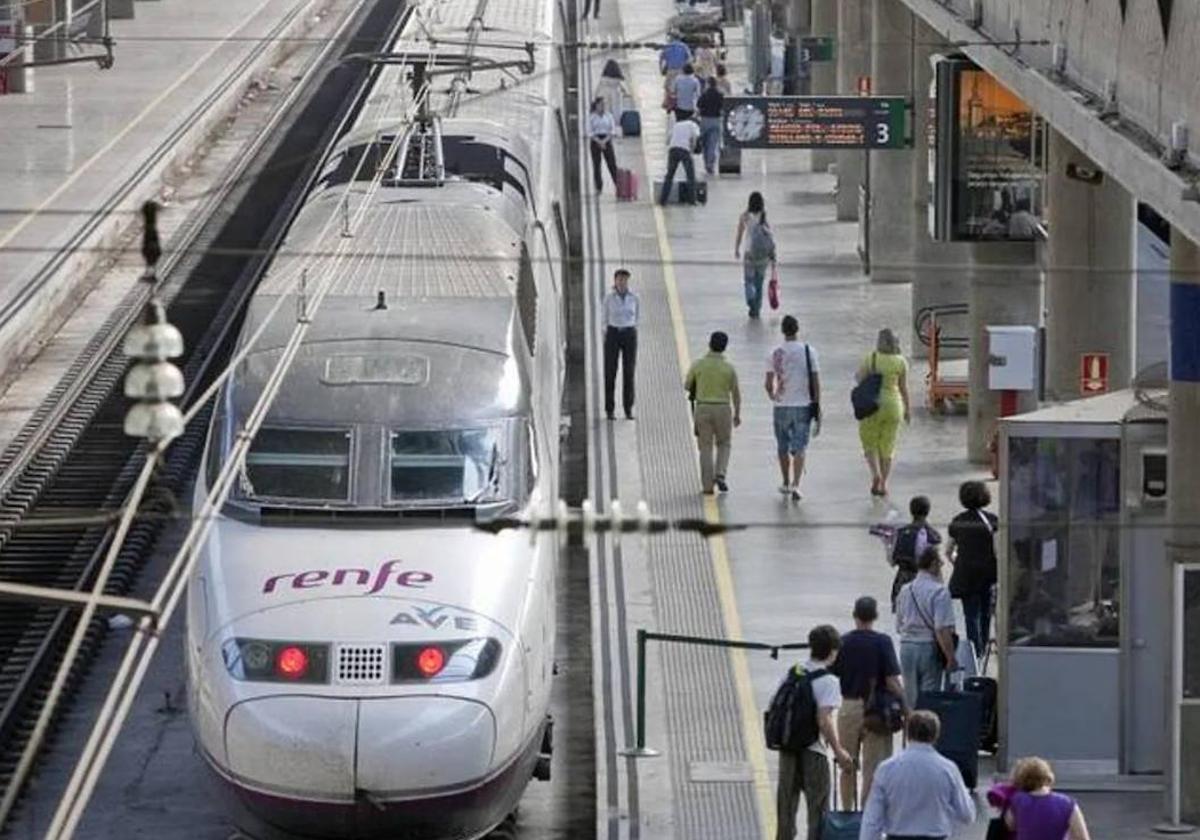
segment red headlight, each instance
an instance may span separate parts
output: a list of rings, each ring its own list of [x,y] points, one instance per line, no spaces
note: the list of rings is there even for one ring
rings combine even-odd
[[[308,670],[308,656],[302,648],[295,646],[288,646],[281,649],[276,656],[275,666],[277,675],[285,679],[296,680],[303,678]]]
[[[444,667],[446,658],[444,653],[441,648],[435,647],[428,647],[423,649],[418,653],[416,661],[417,667],[421,674],[427,677],[432,677],[437,675]]]

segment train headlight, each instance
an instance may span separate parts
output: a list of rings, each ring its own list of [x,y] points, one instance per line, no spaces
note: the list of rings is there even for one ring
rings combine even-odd
[[[236,679],[245,681],[325,684],[329,682],[329,645],[320,643],[234,638],[226,642],[222,649],[224,664],[231,675]]]
[[[455,682],[479,679],[487,676],[494,670],[500,658],[501,643],[493,637],[433,643],[400,643],[392,645],[392,671],[391,678],[393,683],[434,682]]]

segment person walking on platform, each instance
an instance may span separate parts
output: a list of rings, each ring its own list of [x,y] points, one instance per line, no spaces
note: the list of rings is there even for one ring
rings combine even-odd
[[[722,129],[721,124],[724,97],[718,88],[716,78],[708,78],[705,92],[700,96],[697,105],[700,120],[702,149],[706,173],[710,176],[716,174],[720,150]]]
[[[777,827],[776,840],[793,840],[797,834],[796,819],[801,793],[806,803],[807,840],[820,840],[822,819],[829,808],[831,786],[830,749],[836,762],[843,770],[853,771],[853,762],[839,740],[835,717],[842,702],[839,680],[830,671],[838,657],[842,639],[835,627],[820,624],[809,632],[810,660],[794,668],[807,678],[813,701],[810,707],[815,715],[815,727],[809,722],[810,730],[816,737],[808,746],[797,752],[780,749],[779,754],[779,772],[777,790]],[[790,670],[780,684],[780,688],[792,677]]]
[[[888,495],[887,483],[892,467],[900,422],[910,423],[910,403],[907,385],[907,363],[901,352],[899,342],[892,330],[886,328],[879,331],[876,350],[866,357],[856,374],[856,381],[861,382],[875,373],[882,377],[878,400],[878,410],[859,422],[859,437],[871,474],[871,495],[880,497]]]
[[[615,402],[615,386],[618,360],[622,369],[623,387],[623,406],[627,419],[632,420],[635,395],[635,378],[637,347],[637,327],[640,317],[640,299],[628,287],[630,272],[622,267],[614,272],[613,288],[604,298],[602,308],[604,339],[605,410],[607,419],[614,420]]]
[[[1038,757],[1018,759],[1013,770],[1011,784],[994,786],[987,797],[1002,809],[1004,822],[1013,833],[1012,840],[1089,840],[1090,835],[1080,806],[1070,797],[1052,790],[1055,778],[1049,763]]]
[[[865,802],[868,798],[876,769],[881,762],[892,755],[893,736],[891,731],[877,731],[866,726],[866,713],[878,716],[888,693],[903,702],[904,688],[893,642],[889,636],[874,630],[874,623],[878,617],[877,601],[869,595],[856,599],[853,611],[855,629],[842,636],[840,652],[832,670],[839,677],[843,704],[838,714],[837,725],[840,742],[853,761],[861,767],[863,779],[862,798],[856,796],[856,775],[853,768],[840,774],[841,801],[847,809],[853,810],[852,803]]]
[[[693,65],[689,62],[682,68],[682,74],[675,78],[672,87],[675,117],[677,121],[689,120],[694,117],[702,88],[701,80],[696,76]]]
[[[669,137],[668,166],[659,199],[660,204],[665,205],[669,202],[677,168],[682,164],[686,175],[688,188],[688,204],[696,205],[696,184],[693,151],[701,130],[693,119],[682,119],[677,121],[671,129]]]
[[[594,95],[604,99],[606,110],[612,117],[615,122],[619,123],[627,101],[632,99],[630,92],[626,84],[623,72],[615,59],[608,59],[597,82]]]
[[[768,265],[774,265],[776,258],[775,240],[768,223],[764,199],[759,191],[750,192],[746,209],[739,218],[735,238],[735,258],[741,257],[743,264],[744,292],[749,318],[757,319],[761,311],[764,279]]]
[[[675,78],[683,69],[684,65],[690,61],[691,57],[690,49],[681,39],[678,32],[670,32],[668,43],[661,49],[659,57],[659,65],[661,74],[667,78],[668,91]]]
[[[889,840],[945,840],[962,827],[974,822],[976,814],[975,805],[955,764],[934,749],[940,730],[940,721],[933,712],[921,710],[909,714],[906,724],[909,745],[900,754],[884,761],[877,770],[866,805],[858,840],[882,840],[885,834]]]
[[[896,603],[901,587],[913,580],[917,574],[917,560],[929,546],[940,546],[942,539],[938,531],[928,524],[928,516],[931,510],[931,505],[927,496],[919,495],[910,499],[909,508],[912,521],[897,530],[891,552],[890,561],[896,570],[891,592],[892,613],[896,613]]]
[[[977,657],[983,657],[988,646],[990,637],[992,587],[997,583],[997,562],[994,543],[994,535],[998,527],[998,518],[983,509],[991,503],[990,493],[982,481],[967,481],[960,486],[959,498],[964,510],[955,516],[949,526],[950,547],[948,554],[955,565],[948,584],[952,597],[961,599],[967,634]]]
[[[715,488],[723,493],[729,490],[726,475],[731,449],[732,429],[740,425],[741,396],[736,371],[723,355],[728,343],[728,335],[718,330],[710,336],[708,354],[693,363],[686,376],[685,387],[694,405],[694,428],[698,443],[702,490],[705,495],[712,495]]]
[[[732,96],[732,85],[729,79],[726,65],[719,62],[716,66],[715,74],[718,90],[725,96]]]
[[[601,158],[603,158],[615,188],[617,180],[617,167],[613,142],[617,130],[613,115],[607,111],[604,98],[596,97],[592,103],[588,123],[588,132],[595,190],[598,194],[602,191],[603,183],[601,173]]]
[[[917,561],[918,572],[913,581],[903,586],[897,599],[897,628],[900,638],[900,654],[907,705],[915,708],[920,691],[941,690],[946,663],[953,665],[957,662],[954,639],[955,618],[949,590],[941,581],[942,561],[938,548],[931,546],[926,548]]]
[[[785,315],[781,325],[784,341],[770,353],[767,359],[764,388],[774,404],[773,423],[782,482],[779,491],[794,501],[802,500],[799,486],[804,467],[806,450],[809,440],[810,429],[814,423],[817,434],[820,429],[820,387],[817,354],[808,343],[798,341],[798,321],[793,315]]]

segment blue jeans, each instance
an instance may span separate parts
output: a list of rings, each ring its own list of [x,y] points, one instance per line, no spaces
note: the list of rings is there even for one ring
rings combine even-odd
[[[706,172],[711,175],[715,173],[718,161],[721,137],[721,117],[701,117],[700,121],[703,156]]]
[[[756,264],[750,261],[744,261],[744,284],[745,298],[750,317],[758,317],[762,307],[763,291],[766,264]]]
[[[905,694],[909,708],[915,708],[919,692],[941,690],[944,672],[936,656],[936,642],[932,641],[924,642],[902,641],[900,645],[900,664],[905,687]]]
[[[777,406],[773,409],[773,425],[777,446],[777,454],[781,457],[789,455],[802,455],[806,450],[809,440],[811,419],[809,406]]]
[[[977,657],[983,657],[990,639],[991,609],[991,594],[990,589],[966,595],[961,598],[966,628],[966,634],[972,645]]]

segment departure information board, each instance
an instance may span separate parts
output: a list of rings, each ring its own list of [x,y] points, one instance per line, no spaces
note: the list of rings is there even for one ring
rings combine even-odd
[[[907,132],[906,101],[904,97],[735,96],[724,99],[723,131],[726,144],[744,148],[793,148],[898,149],[911,145]]]

